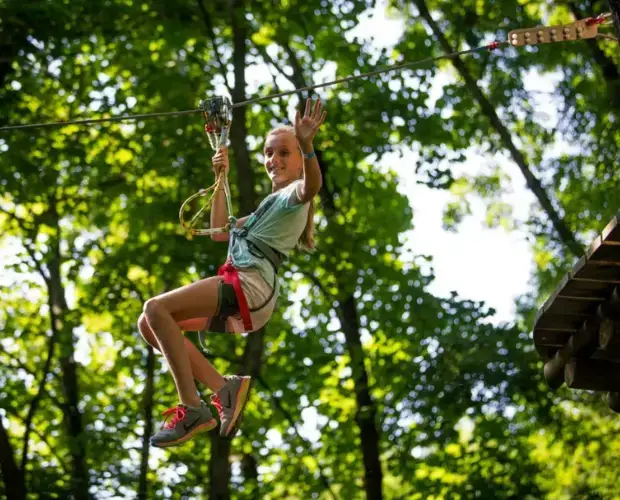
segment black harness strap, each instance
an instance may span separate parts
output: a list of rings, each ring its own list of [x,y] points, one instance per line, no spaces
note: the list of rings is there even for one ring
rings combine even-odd
[[[277,277],[279,269],[286,258],[282,253],[274,249],[250,233],[249,231],[265,213],[275,200],[270,200],[265,203],[255,212],[251,224],[247,224],[237,230],[233,230],[230,234],[231,244],[234,244],[233,238],[244,238],[247,242],[249,251],[258,258],[266,258],[271,264],[274,270],[274,283],[269,297],[257,308],[250,309],[250,312],[255,312],[260,310],[266,306],[272,299],[275,293]],[[220,309],[215,316],[211,318],[205,330],[220,333],[227,333],[227,320],[229,317],[239,313],[239,305],[232,285],[221,282],[219,288],[219,295]],[[204,343],[203,332],[199,332],[199,339],[203,349],[207,350]]]

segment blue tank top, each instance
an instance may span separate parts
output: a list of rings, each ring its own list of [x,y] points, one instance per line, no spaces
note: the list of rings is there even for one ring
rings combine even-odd
[[[228,256],[234,266],[239,269],[250,268],[258,269],[263,279],[271,286],[275,286],[277,295],[278,289],[277,282],[273,266],[268,259],[253,252],[244,235],[249,234],[287,257],[294,250],[305,227],[307,222],[309,203],[301,204],[298,193],[302,180],[297,180],[284,188],[267,196],[250,216],[242,228],[234,228],[231,232]]]

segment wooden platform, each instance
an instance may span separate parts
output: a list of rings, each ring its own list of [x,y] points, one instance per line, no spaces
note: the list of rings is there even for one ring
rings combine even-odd
[[[620,213],[607,226],[569,273],[562,279],[555,291],[537,313],[534,323],[533,335],[536,348],[545,362],[544,372],[546,381],[555,390],[565,383],[572,389],[585,389],[608,392],[608,402],[614,411],[620,412]]]

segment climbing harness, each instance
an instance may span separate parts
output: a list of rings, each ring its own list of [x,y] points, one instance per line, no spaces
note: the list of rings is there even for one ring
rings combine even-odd
[[[210,188],[202,189],[188,198],[181,206],[179,217],[182,226],[195,235],[209,235],[228,232],[232,246],[237,238],[244,238],[251,253],[260,258],[266,258],[272,265],[276,277],[284,256],[251,234],[250,230],[271,206],[272,199],[266,200],[246,222],[243,228],[236,228],[237,220],[233,213],[231,195],[226,171],[222,169],[218,173],[216,181]],[[238,272],[229,258],[218,270],[218,275],[223,278],[219,288],[219,305],[218,310],[207,327],[210,331],[226,331],[226,322],[229,317],[237,314],[241,316],[245,330],[250,333],[253,329],[250,313],[262,309],[271,301],[275,292],[275,281],[270,295],[259,308],[250,309],[242,287]],[[216,151],[227,145],[232,118],[232,102],[227,97],[217,97],[199,102],[205,123],[204,129],[211,146]],[[224,189],[228,216],[226,225],[219,228],[198,229],[194,227],[199,215],[212,203],[219,189]],[[185,212],[190,203],[197,198],[206,197],[211,193],[207,201],[189,221],[185,221]],[[202,335],[199,339],[204,348]]]
[[[204,331],[228,333],[227,323],[228,317],[240,315],[245,331],[249,332],[254,331],[250,313],[260,311],[272,301],[276,291],[278,270],[284,260],[285,256],[253,235],[250,230],[266,212],[273,201],[267,199],[246,222],[242,228],[233,228],[230,235],[232,246],[237,238],[245,239],[249,252],[259,258],[265,259],[272,265],[274,273],[274,282],[271,287],[271,292],[261,305],[250,309],[243,291],[238,273],[229,259],[218,269],[218,276],[223,276],[223,281],[219,283],[218,294],[218,309],[208,323],[204,330],[199,332],[199,342],[203,349],[208,352],[204,339]]]

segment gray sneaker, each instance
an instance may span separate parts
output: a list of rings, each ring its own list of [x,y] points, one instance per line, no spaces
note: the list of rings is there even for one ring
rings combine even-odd
[[[206,403],[201,401],[201,408],[191,408],[185,405],[181,404],[164,412],[163,415],[166,415],[166,420],[162,426],[161,430],[150,438],[150,442],[152,446],[163,448],[178,445],[187,441],[199,433],[211,431],[218,424]],[[169,416],[173,415],[172,421],[167,422]]]
[[[236,431],[236,424],[240,423],[243,411],[247,400],[251,382],[251,377],[230,376],[226,376],[227,383],[220,391],[212,396],[211,401],[213,405],[217,408],[220,418],[220,436],[225,437],[232,437]]]

